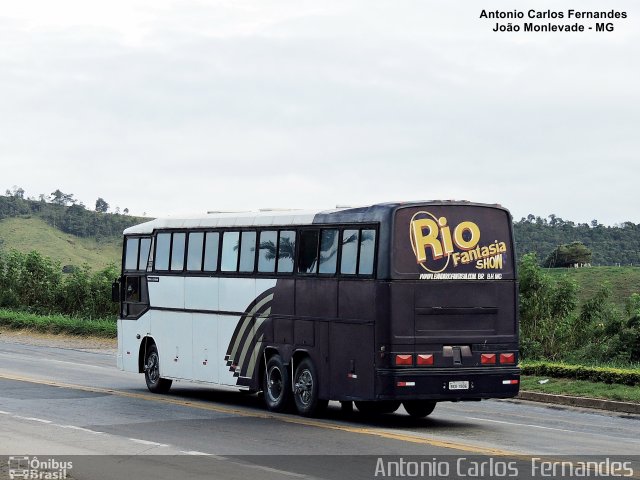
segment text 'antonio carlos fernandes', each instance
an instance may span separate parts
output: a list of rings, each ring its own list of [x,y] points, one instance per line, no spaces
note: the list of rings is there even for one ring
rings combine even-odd
[[[532,457],[528,467],[526,461],[512,461],[487,457],[482,458],[478,457],[470,458],[465,457],[442,459],[432,458],[428,460],[408,460],[402,457],[398,459],[390,460],[379,457],[376,463],[374,477],[387,478],[555,478],[615,478],[634,477],[634,471],[631,462],[612,460],[608,458],[580,461],[545,460],[538,457]]]

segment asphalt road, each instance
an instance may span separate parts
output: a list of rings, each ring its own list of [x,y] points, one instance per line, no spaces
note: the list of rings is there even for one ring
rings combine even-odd
[[[306,419],[293,415],[268,413],[258,397],[231,390],[176,382],[168,395],[153,395],[146,390],[143,376],[117,371],[113,354],[0,342],[0,456],[35,455],[43,458],[74,455],[75,464],[69,478],[374,478],[379,455],[394,460],[416,456],[429,461],[456,460],[481,455],[529,466],[531,454],[547,459],[593,455],[633,459],[640,454],[640,417],[514,401],[488,401],[476,403],[440,403],[430,417],[417,421],[401,411],[372,420],[355,413],[343,414],[336,402],[322,419]],[[640,477],[640,465],[634,474]]]

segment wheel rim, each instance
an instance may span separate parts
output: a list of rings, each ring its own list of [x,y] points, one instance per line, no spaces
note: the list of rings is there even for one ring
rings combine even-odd
[[[283,379],[281,370],[277,366],[273,366],[275,367],[270,368],[267,375],[267,392],[270,398],[274,402],[278,402],[282,396],[283,392]]]
[[[159,362],[157,352],[153,352],[149,354],[147,361],[146,370],[147,377],[152,384],[157,383],[160,377],[159,372]]]
[[[298,376],[295,383],[294,390],[296,395],[301,403],[306,406],[311,402],[313,394],[313,378],[309,369],[304,369]]]

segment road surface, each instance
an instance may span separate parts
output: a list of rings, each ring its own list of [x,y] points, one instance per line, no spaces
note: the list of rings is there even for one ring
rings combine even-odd
[[[640,451],[640,417],[552,406],[511,400],[439,404],[431,417],[417,421],[409,417],[403,410],[371,420],[355,412],[343,415],[337,403],[332,403],[323,419],[306,419],[295,415],[267,413],[257,395],[246,395],[232,389],[206,387],[177,381],[167,396],[148,393],[142,375],[120,372],[115,367],[115,353],[21,344],[0,340],[0,455],[49,457],[74,455],[75,465],[68,478],[145,478],[335,478],[374,478],[378,458],[418,458],[436,461],[484,456],[528,466],[533,455],[546,459],[580,458],[588,455],[609,456],[636,461]],[[640,478],[640,465],[633,474]]]

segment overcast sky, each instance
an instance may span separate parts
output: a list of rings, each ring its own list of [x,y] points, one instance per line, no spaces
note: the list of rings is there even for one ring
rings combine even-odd
[[[98,197],[135,215],[161,216],[271,207],[328,208],[340,204],[360,205],[394,200],[459,199],[504,204],[517,219],[530,213],[587,222],[594,218],[607,225],[629,220],[640,224],[640,3],[631,1],[517,1],[349,0],[313,1],[227,0],[223,1],[159,0],[0,0],[0,190],[21,186],[29,197],[62,189],[93,209]],[[616,21],[613,33],[492,33],[495,21],[478,19],[481,9],[577,8],[627,11],[629,19]]]

